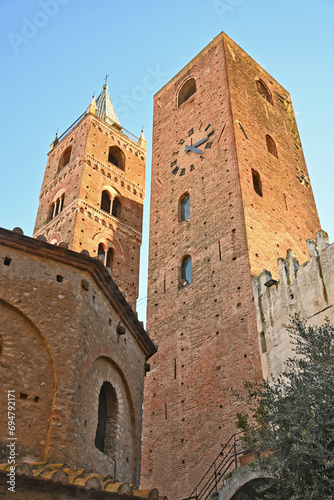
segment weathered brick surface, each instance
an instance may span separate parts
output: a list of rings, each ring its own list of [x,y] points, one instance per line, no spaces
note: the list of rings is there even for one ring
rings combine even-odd
[[[0,234],[0,346],[0,374],[1,384],[0,405],[3,410],[7,407],[7,390],[16,390],[16,413],[17,461],[51,461],[78,467],[91,467],[94,471],[113,475],[116,459],[116,476],[120,481],[138,482],[140,466],[140,449],[144,372],[145,361],[155,350],[152,343],[102,264],[89,257],[1,229]],[[94,446],[98,415],[99,394],[103,382],[108,382],[114,387],[117,398],[118,411],[115,447],[110,458]],[[0,435],[2,463],[6,461],[8,432],[6,412],[1,411]],[[125,326],[126,335],[118,335],[116,326],[120,323]]]
[[[285,242],[294,242],[302,257],[305,249],[303,241],[319,228],[319,224],[310,187],[304,187],[297,178],[297,166],[307,175],[301,151],[295,149],[298,137],[291,107],[277,99],[285,91],[225,35],[221,34],[155,96],[149,264],[148,309],[148,328],[159,349],[152,361],[152,369],[147,379],[144,402],[142,486],[157,485],[162,493],[176,500],[189,494],[235,429],[236,412],[243,410],[243,403],[237,395],[244,392],[244,382],[261,380],[262,374],[251,279],[251,274],[277,260],[277,243],[285,249]],[[203,160],[192,152],[184,153],[185,144],[195,143],[206,136],[205,128],[210,124],[208,132],[214,130],[211,149],[204,149]],[[188,77],[196,78],[197,92],[177,109],[177,92]],[[187,254],[192,256],[193,282],[185,287],[180,287],[180,260]],[[264,78],[272,88],[275,100],[273,108],[257,93],[255,77]],[[178,201],[186,191],[190,196],[190,219],[180,223]],[[279,159],[269,156],[265,139],[267,132],[274,137],[278,147]],[[251,168],[259,172],[263,187],[263,199],[253,191]],[[240,120],[248,135],[247,141],[235,120]],[[303,219],[296,230],[296,215]],[[180,167],[176,175],[171,174],[176,164]],[[181,138],[186,141],[182,147],[178,144]],[[283,194],[287,195],[288,211]],[[193,127],[195,133],[187,135]]]
[[[33,236],[44,235],[49,242],[66,242],[73,251],[88,250],[91,256],[96,256],[99,243],[110,244],[115,254],[112,276],[117,279],[121,290],[126,292],[127,299],[134,307],[138,294],[139,262],[142,228],[142,216],[144,196],[146,151],[121,132],[93,115],[88,113],[79,123],[49,154],[47,165],[41,191],[39,207]],[[105,188],[113,188],[121,201],[122,207],[119,219],[101,210],[101,194]],[[125,155],[125,167],[124,171],[108,162],[109,146],[118,146]],[[50,221],[53,200],[63,188],[65,192],[64,210]],[[72,146],[70,163],[58,172],[58,164],[62,154],[68,146]]]

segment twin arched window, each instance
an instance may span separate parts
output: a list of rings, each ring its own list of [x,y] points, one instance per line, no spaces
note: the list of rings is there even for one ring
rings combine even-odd
[[[98,247],[98,257],[106,267],[111,269],[113,268],[114,252],[112,248],[107,249],[104,245],[105,244],[100,243]]]
[[[196,81],[194,78],[190,78],[184,83],[180,89],[178,94],[177,105],[179,107],[193,95],[196,91]]]
[[[119,219],[120,219],[121,215],[121,202],[118,197],[115,197],[112,201],[110,193],[106,190],[105,189],[102,193],[101,198],[101,210]]]
[[[63,169],[66,165],[70,163],[72,148],[72,146],[68,146],[63,152],[60,157],[58,165],[58,172]]]
[[[180,220],[182,221],[186,221],[189,219],[190,213],[190,198],[188,193],[186,193],[180,197],[179,206]]]
[[[50,220],[51,220],[62,212],[64,205],[64,203],[65,193],[63,193],[58,197],[56,199],[51,206],[50,215]]]
[[[118,429],[119,409],[117,394],[113,386],[108,382],[104,382],[100,390],[98,412],[98,421],[95,439],[95,446],[102,452],[112,458],[115,458],[117,429]]]
[[[181,262],[180,271],[181,271],[180,282],[181,287],[187,286],[188,284],[192,283],[192,260],[190,255],[187,255],[182,258]]]
[[[108,158],[108,162],[117,167],[123,170],[125,170],[125,158],[124,154],[121,149],[116,146],[111,146],[109,147]]]

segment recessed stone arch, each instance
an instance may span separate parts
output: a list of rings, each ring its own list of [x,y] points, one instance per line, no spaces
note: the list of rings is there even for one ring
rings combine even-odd
[[[34,462],[47,460],[48,454],[48,448],[51,437],[56,385],[56,376],[55,363],[51,350],[42,333],[34,323],[19,309],[0,299],[0,336],[2,340],[2,352],[0,370],[0,378],[2,382],[2,390],[0,396],[1,409],[7,407],[7,391],[15,391],[16,437],[24,436],[24,445],[22,449],[17,447],[17,462],[22,461]],[[7,422],[3,418],[0,422],[0,455],[7,456],[8,433]]]
[[[79,448],[87,450],[87,456],[82,459],[88,465],[93,465],[102,473],[109,473],[114,470],[114,464],[116,460],[117,480],[121,481],[130,480],[134,481],[138,480],[137,462],[139,454],[137,435],[135,411],[130,389],[126,377],[118,365],[110,358],[106,356],[101,356],[95,359],[84,375],[81,384],[81,395],[80,408],[82,420],[86,422],[84,433],[80,433],[79,439],[83,442]],[[97,432],[101,389],[108,385],[113,396],[114,401],[117,402],[117,417],[115,413],[117,420],[114,424],[112,439],[114,450],[109,446],[110,442],[105,444],[106,454],[97,448],[95,442]]]

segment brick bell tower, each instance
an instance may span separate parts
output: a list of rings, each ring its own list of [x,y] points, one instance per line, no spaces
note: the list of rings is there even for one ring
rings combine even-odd
[[[142,221],[145,181],[146,143],[143,133],[139,139],[126,131],[120,124],[105,84],[101,93],[95,101],[94,96],[86,112],[78,118],[68,130],[51,144],[40,196],[39,206],[33,237],[43,236],[50,242],[58,245],[63,243],[76,252],[88,251],[90,255],[100,258],[111,271],[111,275],[118,283],[120,289],[125,292],[127,300],[135,307],[135,302],[138,296],[139,261],[142,231]]]
[[[222,33],[156,94],[154,101],[154,123],[148,295],[148,328],[154,341],[158,346],[158,353],[153,357],[145,391],[142,472],[142,487],[157,484],[160,492],[176,500],[187,497],[230,437],[235,431],[236,412],[244,410],[239,394],[243,394],[245,381],[259,381],[262,377],[259,336],[257,331],[251,277],[265,268],[275,271],[277,258],[286,254],[287,249],[294,248],[301,262],[308,260],[305,239],[315,236],[320,226],[289,93],[227,36]]]

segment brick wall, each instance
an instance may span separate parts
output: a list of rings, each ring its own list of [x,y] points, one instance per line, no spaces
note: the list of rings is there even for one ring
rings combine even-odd
[[[40,197],[40,203],[33,236],[43,235],[50,241],[54,241],[58,244],[62,241],[67,242],[70,248],[79,252],[85,249],[92,256],[96,256],[99,243],[109,246],[114,250],[114,261],[111,274],[117,280],[121,289],[126,292],[127,299],[134,307],[138,294],[139,262],[142,227],[142,217],[144,196],[146,151],[116,128],[111,126],[89,113],[49,154]],[[110,190],[112,199],[118,197],[121,201],[121,216],[117,218],[101,210],[101,196],[104,189]],[[123,151],[125,160],[125,170],[120,169],[108,161],[109,146],[117,146]],[[61,190],[65,190],[64,210],[50,221],[53,200]],[[70,163],[58,172],[58,167],[61,156],[68,146],[72,146]]]
[[[148,328],[159,349],[152,361],[152,369],[146,381],[144,412],[142,486],[158,485],[160,491],[176,500],[188,496],[224,444],[235,431],[236,412],[244,408],[239,396],[244,390],[244,382],[261,380],[262,373],[251,277],[253,272],[276,259],[278,244],[285,248],[282,242],[296,241],[296,246],[304,252],[304,244],[299,245],[299,239],[318,229],[318,221],[310,187],[303,186],[299,180],[294,180],[297,164],[304,168],[302,153],[298,152],[298,160],[288,160],[297,140],[293,132],[285,131],[286,121],[296,130],[292,110],[275,101],[272,110],[265,110],[269,105],[257,91],[255,77],[270,79],[267,74],[225,35],[221,34],[177,75],[156,94],[154,102],[154,120],[148,298]],[[272,195],[270,188],[286,182],[282,172],[291,183],[291,190],[287,190],[287,203],[291,203],[294,188],[297,211],[285,218],[286,207],[282,190]],[[180,281],[180,263],[185,254],[192,257],[192,284],[182,287]],[[179,89],[190,78],[196,79],[196,92],[178,108],[177,101]],[[184,192],[190,195],[190,218],[180,222],[179,201]],[[278,144],[279,158],[270,158],[264,137],[270,132]],[[263,188],[262,198],[254,192],[251,168],[260,174]],[[204,154],[185,150],[187,145],[194,145],[214,131],[200,146]],[[299,231],[290,231],[297,213],[303,214]],[[274,98],[283,89],[270,77]],[[283,134],[288,135],[288,152],[284,152]],[[247,140],[236,120],[245,128]]]

